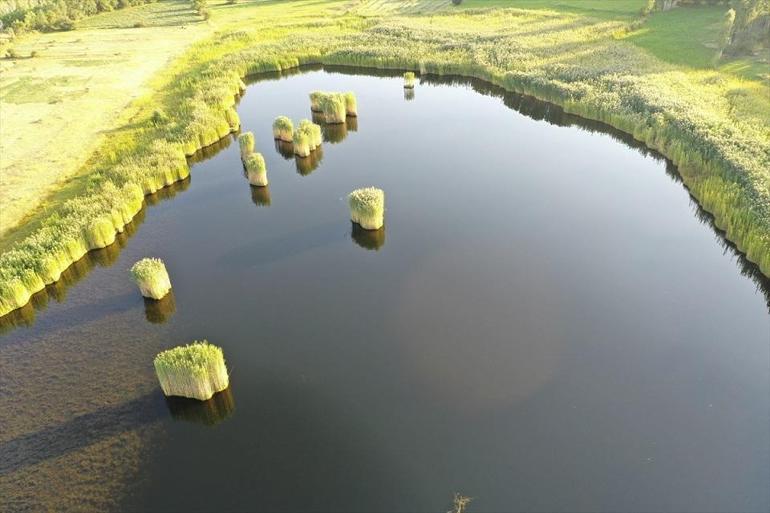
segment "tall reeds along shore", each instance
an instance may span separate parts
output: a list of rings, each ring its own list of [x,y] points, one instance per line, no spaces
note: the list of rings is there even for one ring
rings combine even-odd
[[[156,300],[160,300],[168,294],[171,289],[171,285],[169,276],[163,261],[157,258],[143,258],[137,262],[131,267],[130,271],[134,280],[139,287],[141,294],[145,297]]]
[[[154,365],[162,390],[166,396],[178,396],[201,400],[208,400],[216,393],[226,389],[229,385],[229,378],[222,349],[203,340],[194,342],[184,346],[179,346],[159,353],[154,360]]]
[[[384,223],[384,191],[380,189],[371,187],[354,190],[349,194],[348,199],[351,220],[367,230],[376,230],[381,228]]]

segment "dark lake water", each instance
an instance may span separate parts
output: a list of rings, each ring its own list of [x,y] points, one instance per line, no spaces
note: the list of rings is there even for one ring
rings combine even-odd
[[[770,286],[723,239],[691,200],[671,164],[613,131],[565,114],[555,107],[468,81],[423,81],[407,99],[400,77],[368,76],[316,70],[252,84],[239,105],[244,130],[252,130],[268,164],[269,189],[251,189],[241,167],[237,145],[227,141],[203,153],[189,180],[160,193],[113,247],[90,254],[28,307],[0,322],[0,510],[368,511],[447,511],[455,492],[475,498],[467,511],[768,511],[770,507]],[[208,403],[164,399],[153,373],[152,358],[161,349],[203,338],[223,347],[231,374],[231,388]],[[355,90],[360,113],[355,126],[327,131],[322,158],[299,166],[274,148],[270,123],[279,114],[298,120],[309,116],[309,90]],[[383,233],[359,233],[350,225],[345,195],[369,184],[385,189],[387,211]],[[143,302],[126,269],[145,255],[165,259],[174,294],[159,304]]]

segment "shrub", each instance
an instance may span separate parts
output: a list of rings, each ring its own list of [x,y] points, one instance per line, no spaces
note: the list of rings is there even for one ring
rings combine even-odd
[[[404,88],[408,88],[410,89],[415,87],[415,76],[414,72],[408,72],[404,73]]]
[[[238,135],[238,141],[240,150],[241,158],[243,159],[254,152],[255,146],[255,141],[254,136],[252,132],[246,132]]]
[[[130,271],[134,280],[140,288],[141,294],[145,297],[158,300],[167,295],[171,289],[170,279],[165,266],[161,259],[154,258],[144,258],[133,265]],[[105,229],[110,229],[112,226],[106,226]]]
[[[203,340],[184,346],[179,346],[159,353],[154,360],[154,367],[162,389],[166,396],[179,396],[202,400],[208,400],[216,393],[226,389],[229,385],[229,378],[222,349]]]
[[[273,123],[273,135],[275,139],[287,142],[293,142],[293,134],[294,130],[292,121],[287,116],[278,116]]]
[[[367,230],[376,230],[382,227],[384,223],[384,192],[380,189],[371,187],[354,190],[349,194],[348,198],[351,220]]]
[[[261,153],[252,153],[244,159],[244,165],[246,170],[249,183],[255,186],[264,186],[268,185],[268,181],[266,173],[266,166],[264,158]]]

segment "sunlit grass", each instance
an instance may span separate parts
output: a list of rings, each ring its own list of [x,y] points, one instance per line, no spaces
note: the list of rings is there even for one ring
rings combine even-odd
[[[167,270],[163,261],[157,258],[144,258],[133,265],[130,271],[134,280],[137,284],[143,296],[152,299],[159,300],[168,294],[171,289],[171,282]]]
[[[159,353],[154,360],[154,365],[162,390],[166,396],[178,396],[201,400],[208,400],[216,393],[226,389],[229,385],[229,378],[222,349],[204,340],[184,346],[179,346]]]
[[[348,200],[351,220],[367,230],[376,230],[382,228],[384,221],[384,192],[380,189],[372,187],[368,187],[355,190],[348,195]]]

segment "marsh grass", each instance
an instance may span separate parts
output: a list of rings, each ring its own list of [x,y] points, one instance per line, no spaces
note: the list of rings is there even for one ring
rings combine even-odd
[[[204,401],[209,399],[216,393],[226,389],[229,385],[229,378],[223,354],[222,349],[203,340],[194,342],[184,346],[179,346],[159,353],[154,360],[154,365],[162,390],[166,396],[179,396]]]
[[[411,72],[405,72],[404,75],[404,88],[411,89],[415,88],[415,73],[410,71]]]
[[[254,136],[252,132],[246,132],[239,135],[238,140],[240,150],[241,158],[243,159],[255,151],[255,140]]]
[[[261,153],[253,153],[248,155],[244,161],[244,165],[249,183],[254,186],[265,187],[268,183],[265,160]]]
[[[345,100],[340,94],[330,94],[323,97],[320,102],[320,105],[325,124],[336,124],[345,123],[347,113]]]
[[[273,133],[274,139],[286,142],[293,142],[294,128],[291,119],[285,116],[278,116],[273,123]]]
[[[357,100],[355,94],[352,92],[341,93],[345,101],[346,113],[347,116],[356,117],[358,112],[357,109]]]
[[[383,227],[384,221],[384,192],[380,189],[372,187],[369,187],[355,190],[348,195],[348,202],[350,210],[351,221],[360,225],[363,229],[370,230],[377,230]]]
[[[310,138],[309,134],[304,131],[298,130],[294,132],[293,139],[293,146],[294,154],[301,158],[308,157],[311,151]]]
[[[169,276],[163,261],[157,258],[143,258],[134,264],[130,270],[133,279],[138,286],[142,295],[146,298],[159,300],[168,294],[171,289],[171,285]]]

